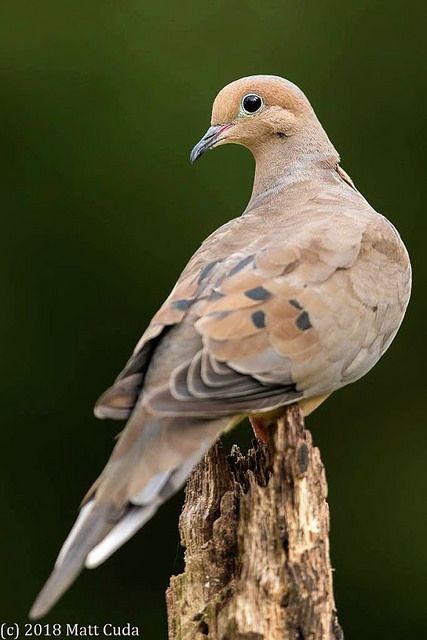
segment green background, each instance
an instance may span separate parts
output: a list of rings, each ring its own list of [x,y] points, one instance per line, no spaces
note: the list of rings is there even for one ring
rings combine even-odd
[[[413,299],[398,338],[379,366],[359,383],[338,392],[308,420],[327,467],[332,525],[331,539],[338,613],[348,640],[427,638],[427,520],[426,516],[427,458],[424,399],[426,390],[426,229],[424,204],[426,84],[424,3],[326,0],[224,2],[76,0],[25,2],[15,0],[0,4],[1,315],[1,435],[0,620],[25,622],[26,613],[74,519],[79,500],[105,462],[120,424],[95,420],[92,403],[116,375],[152,315],[168,293],[185,262],[204,237],[223,222],[241,213],[250,192],[254,162],[244,148],[223,147],[191,167],[187,159],[191,148],[208,126],[212,98],[223,85],[244,74],[267,73],[286,76],[304,88],[342,158],[342,163],[371,203],[398,227],[410,251],[414,269]],[[182,500],[181,493],[159,512],[146,528],[97,571],[86,572],[46,620],[56,622],[139,624],[146,640],[166,638],[164,595],[170,573],[180,571],[183,557],[178,547],[177,518]],[[249,432],[243,425],[232,438],[248,442]]]

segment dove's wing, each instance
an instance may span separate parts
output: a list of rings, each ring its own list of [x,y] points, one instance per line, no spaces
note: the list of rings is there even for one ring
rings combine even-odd
[[[299,205],[298,215],[290,214],[285,220],[262,208],[227,225],[211,237],[188,265],[172,293],[155,317],[127,366],[111,389],[104,394],[97,405],[98,415],[112,415],[118,397],[129,415],[141,393],[144,372],[158,341],[167,342],[154,362],[164,372],[144,387],[142,405],[156,415],[214,417],[239,413],[256,413],[299,399],[325,394],[357,379],[373,366],[387,347],[399,326],[409,297],[410,277],[406,252],[400,239],[390,223],[373,211],[360,195],[349,189],[347,198],[337,197],[333,190]],[[179,352],[178,363],[168,362],[167,349]],[[244,249],[239,238],[246,239]]]

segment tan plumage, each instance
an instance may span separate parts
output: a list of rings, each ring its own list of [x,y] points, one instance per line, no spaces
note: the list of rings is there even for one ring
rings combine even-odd
[[[218,435],[247,415],[254,417],[292,402],[300,402],[307,414],[336,389],[360,378],[377,362],[394,338],[409,300],[411,275],[409,257],[395,228],[371,207],[338,164],[339,158],[303,93],[291,83],[273,76],[255,76],[235,81],[220,92],[213,106],[212,126],[193,152],[195,158],[206,149],[229,141],[245,145],[257,159],[253,193],[245,212],[213,233],[189,261],[172,292],[150,324],[122,373],[98,401],[95,411],[97,416],[129,420],[107,465],[88,494],[81,515],[59,557],[53,573],[33,607],[32,617],[44,615],[84,565],[95,566],[111,553],[151,517],[159,505],[182,485],[188,474]],[[255,113],[245,113],[246,95],[253,95],[251,108],[261,102]]]

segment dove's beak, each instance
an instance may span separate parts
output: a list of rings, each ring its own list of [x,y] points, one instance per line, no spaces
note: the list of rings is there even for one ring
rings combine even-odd
[[[190,162],[193,163],[206,151],[212,148],[218,144],[224,139],[222,133],[231,127],[232,123],[227,124],[219,125],[214,125],[209,128],[201,139],[193,148],[190,155]]]

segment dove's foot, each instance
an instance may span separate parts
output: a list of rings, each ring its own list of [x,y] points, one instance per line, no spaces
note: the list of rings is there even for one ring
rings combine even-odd
[[[267,419],[260,417],[250,417],[249,419],[256,438],[263,444],[267,444],[269,437],[269,427],[271,424],[271,419]]]

